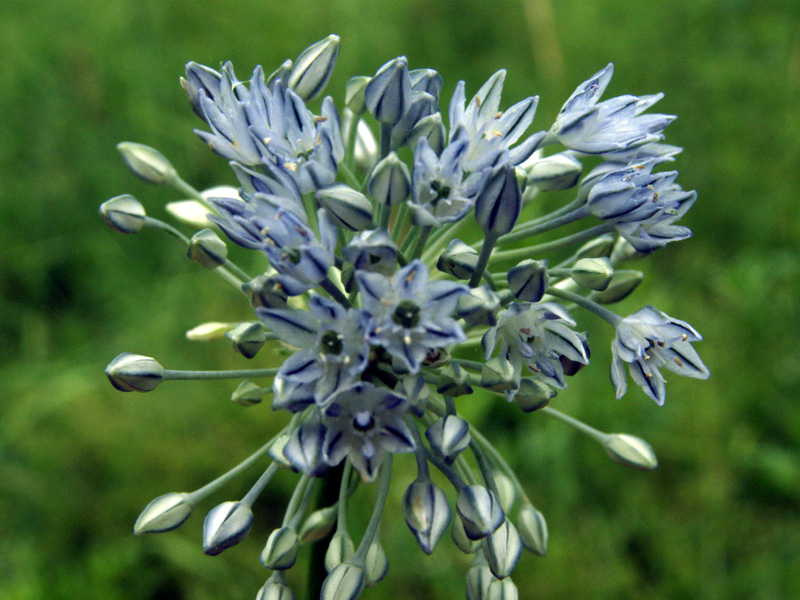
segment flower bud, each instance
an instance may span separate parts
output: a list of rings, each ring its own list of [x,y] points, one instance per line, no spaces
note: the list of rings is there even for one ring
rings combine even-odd
[[[272,461],[281,466],[294,470],[293,466],[287,459],[284,454],[285,447],[291,438],[291,436],[287,433],[278,436],[273,442],[268,451],[268,455]]]
[[[265,344],[266,338],[263,326],[260,322],[245,322],[239,324],[232,330],[225,335],[232,340],[234,350],[246,358],[250,359],[254,357]]]
[[[323,583],[320,596],[320,600],[356,600],[360,595],[366,583],[366,576],[365,571],[362,567],[349,563],[340,563],[326,578]]]
[[[304,100],[308,101],[319,96],[323,91],[329,81],[334,69],[340,48],[340,37],[335,35],[329,35],[324,39],[305,49],[296,60],[288,77],[288,86]]]
[[[323,539],[328,536],[336,522],[337,518],[337,512],[336,507],[327,507],[327,508],[316,510],[307,517],[301,526],[299,532],[299,540],[301,544],[312,543]]]
[[[475,288],[469,288],[468,293],[459,297],[456,312],[457,317],[464,319],[466,327],[471,327],[479,325],[487,325],[493,327],[497,324],[497,315],[501,306],[501,301],[498,295],[487,285],[483,285]]]
[[[644,273],[637,271],[617,271],[614,274],[607,288],[603,291],[592,295],[591,298],[601,304],[611,304],[622,300],[632,293],[644,279]]]
[[[100,215],[108,227],[119,233],[128,234],[134,234],[139,232],[142,228],[145,222],[146,214],[144,209],[140,202],[130,195],[125,194],[108,200],[100,205],[99,212]]]
[[[273,575],[264,585],[259,591],[256,597],[256,600],[295,600],[295,596],[282,577],[279,579]]]
[[[165,184],[177,177],[177,172],[168,160],[156,150],[145,145],[131,142],[121,142],[117,146],[126,164],[134,174],[145,181],[155,184]]]
[[[603,446],[611,459],[616,462],[628,467],[639,470],[652,470],[656,468],[658,463],[657,458],[651,446],[644,440],[635,436],[624,434],[610,434],[604,442]]]
[[[227,259],[227,248],[225,244],[213,230],[209,229],[203,229],[192,236],[187,251],[187,256],[202,266],[207,269],[214,269],[224,264]]]
[[[604,234],[588,242],[579,248],[579,249],[576,253],[576,259],[589,258],[609,257],[614,246],[615,238],[612,234]]]
[[[286,459],[293,468],[311,477],[322,477],[328,472],[328,466],[322,454],[325,432],[325,427],[317,420],[307,420],[290,437],[283,449],[283,453]]]
[[[403,116],[411,103],[411,82],[405,57],[399,57],[383,65],[367,85],[364,91],[365,103],[367,108],[380,123],[396,124]]]
[[[475,270],[478,259],[478,253],[475,249],[458,239],[453,239],[445,250],[440,256],[437,262],[437,269],[445,273],[453,276],[457,279],[466,280],[470,279]]]
[[[233,323],[212,322],[208,322],[199,325],[186,332],[186,339],[193,341],[209,341],[216,340],[221,338],[237,324]]]
[[[349,534],[345,532],[337,532],[332,538],[328,546],[325,556],[324,562],[325,568],[328,573],[332,572],[337,566],[347,561],[354,555],[355,551],[354,544]]]
[[[375,225],[372,219],[372,204],[363,194],[344,184],[338,183],[319,190],[315,194],[315,198],[319,205],[327,210],[336,224],[351,231],[359,231],[367,229],[374,229]]]
[[[546,384],[538,379],[522,378],[520,381],[520,386],[513,400],[523,411],[527,413],[536,411],[547,405],[552,398],[556,396],[557,392]]]
[[[495,483],[499,496],[500,502],[504,512],[509,513],[513,506],[516,499],[516,489],[510,479],[504,474],[496,471],[493,475]]]
[[[246,407],[261,403],[265,394],[268,390],[260,387],[252,381],[244,380],[233,393],[230,400]]]
[[[253,307],[256,308],[262,307],[267,308],[288,308],[287,300],[288,296],[284,290],[280,282],[273,277],[265,275],[261,275],[248,282],[242,284],[242,289],[249,298]]]
[[[343,257],[357,270],[377,272],[390,277],[397,268],[397,246],[384,228],[361,231],[342,250]]]
[[[419,142],[422,138],[426,139],[430,147],[437,155],[441,155],[445,145],[447,137],[446,130],[442,120],[441,113],[437,112],[420,119],[407,135],[407,144],[412,150],[416,148]]]
[[[533,553],[540,556],[544,556],[547,552],[548,534],[548,529],[544,516],[530,504],[526,503],[521,507],[516,520],[516,525],[523,547]]]
[[[447,465],[452,464],[460,453],[468,446],[470,441],[469,424],[466,420],[455,415],[448,415],[437,420],[426,429],[425,435],[434,454],[442,458]]]
[[[275,530],[271,533],[263,550],[260,556],[260,561],[262,565],[271,570],[285,570],[291,568],[296,561],[298,548],[298,536],[296,530],[291,527],[282,527]]]
[[[404,495],[402,507],[405,520],[420,546],[426,554],[431,554],[449,525],[451,518],[450,507],[444,491],[429,480],[416,479],[407,489]]]
[[[591,357],[591,348],[588,342],[588,334],[586,332],[578,334],[578,338],[583,348],[583,352],[586,358],[586,361],[580,360],[574,360],[564,355],[560,355],[559,359],[565,376],[572,377],[585,367]]]
[[[194,507],[188,494],[182,493],[170,493],[156,498],[149,503],[141,513],[134,524],[133,533],[137,535],[144,533],[159,533],[173,530],[183,524],[191,514]]]
[[[349,79],[345,86],[345,106],[355,114],[362,114],[366,109],[364,96],[365,94],[365,89],[370,82],[371,78],[367,76],[356,76]]]
[[[505,519],[501,526],[493,533],[484,538],[482,545],[487,562],[493,574],[499,579],[503,579],[511,574],[520,559],[522,548],[520,537],[516,529],[509,520]]]
[[[153,391],[164,378],[164,370],[159,363],[152,358],[125,352],[118,355],[106,366],[105,373],[114,387],[119,390],[125,392],[137,391],[142,392]]]
[[[509,270],[507,276],[510,291],[516,298],[524,302],[539,302],[543,296],[549,284],[549,276],[547,272],[548,264],[547,259],[541,260],[526,259],[522,261],[516,266]]]
[[[389,564],[388,559],[382,545],[378,542],[373,541],[370,545],[368,549],[365,561],[365,571],[366,579],[365,583],[367,587],[373,586],[384,578],[388,572],[389,568]]]
[[[473,554],[480,548],[480,541],[474,540],[470,540],[467,536],[461,519],[456,519],[452,521],[451,536],[454,543],[459,550],[466,554]]]
[[[474,562],[467,573],[466,580],[466,594],[467,600],[485,600],[490,585],[495,579],[488,565],[483,557],[483,553],[479,553]]]
[[[179,201],[170,202],[165,205],[166,211],[174,218],[182,223],[201,229],[210,227],[212,223],[206,216],[212,211],[197,200],[181,200]]]
[[[610,257],[614,265],[624,261],[638,259],[647,255],[636,250],[633,245],[624,238],[620,237],[616,241]]]
[[[504,522],[505,516],[499,501],[492,491],[483,486],[477,485],[470,485],[463,488],[459,494],[456,504],[457,511],[463,523],[467,537],[473,540],[478,540],[496,531]]]
[[[543,192],[568,189],[576,185],[582,171],[582,164],[569,153],[560,153],[548,157],[526,162],[521,166],[527,174],[527,186],[535,186]]]
[[[486,595],[486,600],[518,600],[519,596],[517,587],[510,578],[505,578],[506,579],[492,581],[488,587]]]
[[[503,356],[498,355],[485,363],[482,369],[481,376],[481,387],[490,390],[500,392],[518,388],[519,384],[516,380],[515,370],[513,364]]]
[[[580,286],[597,291],[604,291],[609,285],[614,274],[614,269],[609,259],[604,257],[598,258],[584,258],[577,261],[570,271],[571,278]]]
[[[511,231],[519,219],[522,206],[522,194],[513,166],[506,165],[492,174],[482,192],[478,195],[475,205],[475,217],[478,223],[487,235],[500,236]]]
[[[267,77],[265,82],[267,87],[272,90],[278,80],[286,82],[291,72],[293,63],[291,59],[287,59]]]
[[[430,389],[421,374],[416,376],[406,376],[401,379],[397,388],[409,401],[409,411],[414,415],[421,418],[424,414],[425,408],[430,395]]]
[[[474,391],[469,383],[468,372],[457,363],[450,363],[440,374],[437,390],[438,393],[454,397],[470,394]]]
[[[377,163],[367,183],[368,192],[377,203],[391,206],[402,203],[410,195],[411,183],[408,167],[400,160],[395,152],[391,152],[383,159]]]
[[[239,543],[246,537],[250,530],[254,519],[252,511],[248,505],[237,502],[229,501],[214,507],[207,515],[203,523],[202,543],[204,553],[211,556],[217,555],[226,549]]]

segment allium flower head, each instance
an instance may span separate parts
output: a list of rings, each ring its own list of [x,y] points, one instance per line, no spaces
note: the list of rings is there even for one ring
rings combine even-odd
[[[616,336],[612,344],[613,361],[611,369],[611,378],[618,399],[624,395],[627,389],[624,363],[628,363],[628,368],[632,378],[657,404],[663,405],[665,398],[665,380],[659,369],[663,368],[683,376],[704,379],[709,378],[709,372],[690,343],[702,340],[699,333],[687,323],[670,317],[652,306],[648,306],[619,321],[616,331]]]

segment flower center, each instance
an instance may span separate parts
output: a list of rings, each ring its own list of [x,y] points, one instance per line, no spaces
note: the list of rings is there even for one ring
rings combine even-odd
[[[375,419],[370,411],[358,411],[353,416],[353,426],[356,431],[361,432],[366,432],[375,427]]]
[[[435,206],[442,199],[448,199],[451,192],[451,187],[435,179],[431,184],[431,188],[437,195],[432,199],[430,203]]]
[[[414,303],[408,300],[404,300],[397,305],[392,317],[393,322],[407,329],[416,327],[420,321],[420,308]]]
[[[320,340],[320,349],[325,354],[334,355],[338,355],[342,352],[343,348],[342,336],[335,331],[331,330],[325,331]]]

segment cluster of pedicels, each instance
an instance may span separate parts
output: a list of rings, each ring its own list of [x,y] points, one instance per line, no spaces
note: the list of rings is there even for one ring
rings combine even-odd
[[[185,243],[189,257],[223,277],[250,300],[257,320],[240,323],[206,323],[186,333],[190,339],[230,338],[234,349],[250,360],[269,339],[290,352],[280,367],[233,371],[168,371],[153,359],[124,352],[105,369],[113,385],[123,391],[151,391],[163,380],[225,378],[242,380],[231,399],[250,406],[272,393],[272,408],[294,415],[280,433],[231,471],[192,493],[169,493],[150,502],[134,526],[135,533],[163,532],[181,526],[199,502],[253,465],[269,465],[242,500],[224,502],[208,512],[203,525],[203,551],[213,556],[245,539],[253,521],[252,505],[280,467],[301,473],[280,528],[272,532],[259,559],[272,573],[258,598],[294,598],[284,573],[294,565],[299,544],[328,539],[321,599],[352,599],[385,576],[389,565],[378,536],[395,453],[415,455],[418,474],[405,491],[402,512],[422,551],[431,554],[449,526],[457,548],[475,558],[466,580],[469,600],[518,597],[510,576],[523,550],[545,554],[548,528],[515,475],[493,445],[459,414],[456,398],[467,403],[477,387],[569,424],[598,441],[615,461],[642,470],[657,466],[649,444],[631,435],[603,433],[546,405],[590,359],[590,346],[569,311],[582,307],[613,326],[611,380],[618,399],[626,393],[628,376],[661,406],[665,399],[664,370],[699,379],[710,374],[690,344],[702,338],[691,326],[649,306],[623,318],[605,307],[627,296],[642,281],[642,272],[617,267],[692,234],[675,223],[695,202],[695,193],[681,190],[674,171],[658,171],[681,150],[660,142],[672,116],[645,113],[662,95],[617,97],[600,101],[613,73],[610,64],[577,87],[548,130],[529,133],[539,97],[530,97],[501,110],[504,69],[496,73],[468,100],[464,81],[457,83],[445,116],[438,104],[444,81],[434,69],[409,69],[405,56],[387,62],[374,76],[349,79],[341,114],[330,97],[310,105],[325,89],[340,50],[339,38],[331,34],[267,76],[259,65],[248,83],[238,80],[229,62],[218,71],[190,62],[182,83],[193,109],[209,128],[196,134],[230,163],[239,185],[198,192],[155,149],[126,142],[118,146],[132,172],[149,182],[170,185],[192,199],[166,205],[181,224],[199,229],[190,238],[173,226],[146,215],[141,203],[127,194],[103,203],[100,214],[112,229],[127,234],[150,228],[166,232]],[[375,506],[357,548],[346,527],[347,503],[360,484],[374,482]],[[219,232],[237,245],[264,253],[263,271],[254,277],[230,262]],[[575,189],[573,201],[547,213],[541,192]],[[334,487],[333,504],[310,511],[309,506],[319,484]],[[445,491],[431,479],[430,466],[442,473],[455,493],[455,519]],[[536,235],[579,222],[568,234],[533,244]],[[583,174],[586,159],[596,166]]]

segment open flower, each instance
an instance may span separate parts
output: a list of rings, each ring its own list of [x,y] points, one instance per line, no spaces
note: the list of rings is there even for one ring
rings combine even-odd
[[[663,405],[665,398],[665,381],[659,369],[664,368],[680,375],[701,379],[707,379],[710,373],[690,343],[702,340],[699,333],[687,323],[670,317],[652,306],[647,306],[620,321],[616,328],[616,337],[612,343],[613,362],[611,368],[611,378],[618,400],[627,392],[627,382],[623,363],[627,363],[632,379],[659,405]]]

